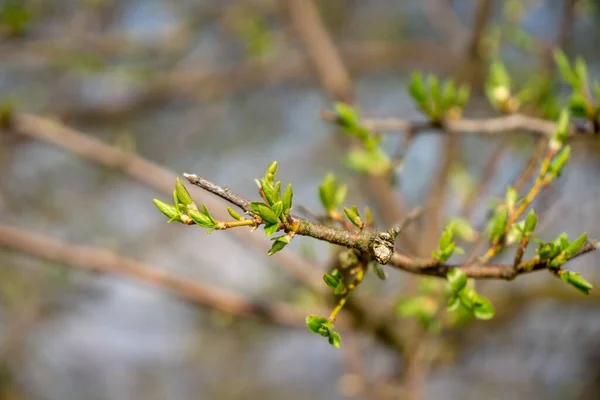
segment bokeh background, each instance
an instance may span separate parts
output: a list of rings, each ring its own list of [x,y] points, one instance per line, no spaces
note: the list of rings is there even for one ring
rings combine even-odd
[[[250,197],[257,196],[254,181],[272,160],[280,161],[280,178],[295,185],[295,203],[319,212],[318,185],[329,170],[350,184],[349,201],[362,206],[373,200],[371,191],[344,164],[345,138],[320,117],[322,109],[331,109],[333,99],[321,85],[283,0],[1,0],[0,5],[0,97],[4,108],[57,121],[132,155],[137,155],[177,173],[194,172]],[[315,399],[368,398],[347,368],[354,360],[303,328],[282,327],[251,318],[238,318],[197,304],[166,290],[116,274],[89,272],[3,246],[0,250],[0,399]],[[204,230],[165,222],[152,203],[153,198],[169,199],[168,195],[122,171],[123,165],[104,166],[39,138],[25,137],[5,128],[0,135],[0,223],[75,245],[106,249],[162,269],[175,276],[232,290],[263,303],[289,302],[311,314],[324,304],[263,251],[225,231],[206,235]],[[553,45],[559,38],[568,55],[582,54],[592,75],[597,77],[600,7],[595,1],[319,0],[314,4],[351,74],[357,103],[366,116],[422,119],[404,89],[411,71],[419,69],[470,83],[474,88],[467,115],[494,116],[481,91],[486,61],[474,61],[463,44],[470,36],[479,3],[491,3],[491,17],[482,35],[483,55],[501,55],[517,80],[538,73],[544,62],[537,44]],[[422,397],[430,399],[590,399],[600,397],[600,295],[583,296],[548,274],[535,274],[510,282],[485,282],[478,288],[495,302],[499,317],[489,322],[474,322],[447,334],[441,356],[430,366]],[[574,156],[562,178],[535,203],[544,216],[542,238],[551,239],[561,232],[600,237],[600,139],[586,138],[574,142]],[[535,145],[531,136],[515,134],[509,138],[461,137],[446,196],[448,216],[454,214],[469,182],[475,182],[497,146],[505,146],[496,170],[473,215],[476,226],[483,224],[491,198],[500,196],[526,163]],[[414,139],[397,174],[397,189],[409,206],[422,205],[439,165],[445,141],[441,135],[423,134]],[[356,336],[365,376],[374,385],[392,385],[403,368],[403,359],[364,331]],[[413,278],[391,270],[385,282],[369,277],[360,290],[363,296],[394,303]],[[300,237],[289,248],[319,272],[331,253],[330,246]],[[573,261],[573,268],[595,283],[600,283],[600,255],[590,254]],[[391,152],[397,147],[403,133],[392,133],[385,141]],[[572,20],[567,37],[557,37],[566,17]],[[394,322],[400,330],[405,321]]]

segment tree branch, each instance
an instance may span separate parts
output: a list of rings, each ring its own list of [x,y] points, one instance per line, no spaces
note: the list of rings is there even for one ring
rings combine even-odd
[[[364,119],[362,122],[366,128],[378,131],[403,131],[410,130],[416,134],[428,131],[443,133],[493,135],[502,135],[509,131],[519,130],[543,136],[552,136],[556,130],[556,123],[552,121],[528,116],[521,114],[514,114],[506,116],[478,119],[470,119],[448,120],[440,124],[436,124],[426,121],[412,121],[394,118],[376,119]],[[572,124],[569,135],[592,134],[596,133],[590,123],[582,126]],[[325,111],[323,114],[324,119],[335,121],[336,119],[335,115]]]
[[[273,304],[273,301],[257,302],[225,289],[217,287],[213,284],[209,285],[191,281],[171,275],[163,269],[132,259],[123,257],[109,251],[95,248],[68,244],[18,228],[4,225],[0,225],[0,247],[15,250],[53,261],[66,264],[71,267],[113,273],[132,278],[161,288],[201,305],[212,308],[233,315],[245,317],[256,317],[272,322],[288,326],[304,326],[304,313],[291,306],[280,304]]]
[[[472,262],[464,264],[446,264],[440,263],[433,259],[429,260],[421,260],[407,256],[394,250],[394,242],[399,232],[406,227],[406,222],[402,222],[399,226],[385,231],[367,229],[359,230],[349,230],[328,226],[290,215],[282,225],[283,230],[299,235],[310,237],[348,248],[352,248],[371,255],[373,259],[381,264],[388,264],[395,268],[416,274],[445,277],[450,268],[460,268],[469,277],[477,279],[496,279],[511,280],[519,275],[548,268],[549,264],[536,257],[520,262],[517,266],[500,264],[483,264],[476,262]],[[234,193],[230,190],[222,187],[196,175],[183,174],[190,182],[224,198],[228,201],[250,213],[249,206],[250,201]],[[585,254],[600,247],[599,242],[590,239],[584,245],[572,258]],[[411,221],[418,216],[421,211],[415,210],[408,217]]]

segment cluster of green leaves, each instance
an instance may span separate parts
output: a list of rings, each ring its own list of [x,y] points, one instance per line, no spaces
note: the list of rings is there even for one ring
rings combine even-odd
[[[341,338],[338,332],[334,330],[333,326],[333,322],[323,317],[313,315],[306,318],[306,324],[309,330],[324,337],[327,337],[330,344],[339,349],[341,345]]]
[[[451,268],[447,274],[448,289],[451,293],[448,303],[447,311],[454,311],[462,307],[472,313],[477,319],[488,320],[494,317],[495,311],[493,306],[488,299],[476,292],[474,288],[474,281],[467,278],[466,274],[457,268]]]
[[[276,174],[278,169],[278,163],[274,160],[266,170],[264,176],[256,181],[260,189],[264,202],[251,202],[250,207],[253,214],[261,218],[264,223],[264,231],[268,238],[279,230],[285,222],[291,211],[292,206],[293,194],[292,184],[288,184],[282,195],[281,190],[281,181],[275,181]],[[281,250],[291,242],[292,236],[291,232],[273,239],[274,243],[267,254],[271,255]]]
[[[464,250],[456,245],[454,238],[456,230],[456,225],[454,221],[451,221],[446,227],[442,233],[439,240],[438,248],[432,252],[432,257],[440,263],[444,263],[455,253],[459,254],[463,254]]]
[[[218,228],[218,222],[210,214],[205,204],[200,211],[181,181],[177,177],[175,189],[173,195],[174,204],[168,204],[156,199],[152,199],[155,205],[169,220],[169,222],[174,221],[180,222],[186,224],[196,224],[202,227],[210,229],[207,234]]]
[[[552,272],[559,277],[565,282],[571,285],[584,294],[589,294],[593,286],[577,273],[575,272],[561,269],[561,267],[575,255],[583,246],[587,240],[587,234],[584,233],[574,240],[570,242],[567,234],[563,232],[552,242],[544,242],[538,239],[534,239],[539,243],[537,254],[540,260],[548,264]]]
[[[569,108],[571,113],[577,117],[584,117],[595,122],[600,114],[600,106],[597,104],[600,99],[600,86],[597,81],[590,81],[588,77],[586,62],[580,57],[576,57],[572,65],[562,50],[556,50],[554,54],[555,60],[559,71],[562,77],[573,90],[569,98]]]
[[[425,79],[419,71],[413,71],[408,89],[409,93],[418,106],[421,111],[429,117],[431,121],[438,123],[447,118],[452,119],[459,118],[470,96],[470,88],[464,84],[457,84],[454,79],[447,79],[441,84],[438,77],[434,75],[428,75]]]
[[[391,167],[391,162],[390,158],[383,150],[381,146],[381,136],[372,132],[361,124],[358,111],[350,105],[343,103],[336,103],[334,109],[336,114],[337,122],[342,128],[347,135],[357,138],[361,142],[362,147],[352,148],[346,158],[346,162],[353,170],[374,175],[380,175],[389,171]]]

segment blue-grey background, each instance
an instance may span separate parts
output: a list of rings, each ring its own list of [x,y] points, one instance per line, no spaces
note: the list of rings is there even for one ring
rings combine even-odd
[[[324,174],[331,170],[350,183],[350,201],[364,206],[369,198],[342,163],[344,150],[335,129],[320,119],[320,111],[332,105],[309,67],[282,79],[278,75],[302,50],[274,1],[24,0],[33,11],[31,27],[23,38],[0,38],[0,97],[11,101],[15,109],[61,119],[67,124],[101,140],[125,148],[174,171],[198,173],[250,196],[254,193],[254,180],[274,158],[280,162],[280,179],[294,184],[296,204],[319,210],[317,187]],[[8,250],[0,250],[0,327],[5,333],[32,302],[43,302],[44,311],[1,360],[0,381],[6,399],[327,399],[344,398],[340,391],[341,353],[307,331],[275,327],[250,320],[238,320],[207,310],[150,286],[116,276],[77,271]],[[125,176],[40,141],[2,137],[0,143],[0,221],[73,243],[98,246],[159,266],[181,277],[219,285],[264,299],[307,296],[277,264],[223,232],[206,235],[203,231],[165,222],[150,200],[166,197]],[[592,398],[600,383],[600,321],[599,296],[585,298],[546,274],[535,274],[510,283],[483,283],[482,293],[539,293],[510,306],[507,319],[464,329],[453,361],[432,369],[425,392],[430,399]],[[447,44],[447,38],[437,37],[424,10],[424,1],[318,1],[330,32],[338,43],[350,49],[368,44],[395,45],[416,39]],[[598,139],[574,142],[573,159],[559,182],[540,200],[540,207],[548,212],[542,237],[550,239],[562,231],[599,237],[600,157]],[[453,60],[442,54],[413,66],[411,53],[378,61],[364,59],[352,70],[358,103],[366,116],[421,118],[404,90],[411,69],[420,68],[447,76],[463,74],[455,68],[466,57],[459,52]],[[438,165],[442,142],[439,135],[425,134],[414,140],[400,174],[400,190],[411,206],[420,205]],[[597,76],[600,11],[589,1],[580,1],[569,54],[582,54],[588,62],[592,76]],[[193,80],[170,93],[143,94],[164,77],[209,74],[262,61],[274,66],[267,79]],[[532,139],[515,137],[478,208],[476,221],[482,222],[489,196],[499,196],[525,163],[533,147]],[[522,27],[535,36],[550,41],[555,36],[563,1],[528,1]],[[500,139],[469,137],[461,140],[460,164],[475,178]],[[369,375],[375,380],[394,372],[397,360],[364,336],[365,357]],[[517,77],[536,73],[536,59],[508,46],[501,52]],[[267,51],[248,51],[248,33],[240,28],[246,19],[262,21],[269,35]],[[391,270],[392,279],[383,283],[369,278],[364,289],[376,295],[396,296],[402,290],[404,275]],[[600,256],[593,254],[578,259],[572,266],[592,281],[600,284]],[[293,251],[324,261],[329,253],[328,247],[300,238]],[[452,1],[466,28],[471,22],[475,1]],[[471,101],[471,115],[493,115],[479,94]],[[460,197],[460,187],[452,184],[447,211],[452,214]],[[502,22],[501,4],[496,4],[493,22]],[[134,107],[141,95],[151,99]],[[398,140],[390,136],[389,149]]]

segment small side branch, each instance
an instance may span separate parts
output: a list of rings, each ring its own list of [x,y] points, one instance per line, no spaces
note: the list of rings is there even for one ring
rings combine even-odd
[[[250,201],[235,193],[226,187],[222,187],[194,174],[190,174],[184,173],[183,176],[191,183],[218,196],[227,201],[237,206],[246,212],[250,212]]]

